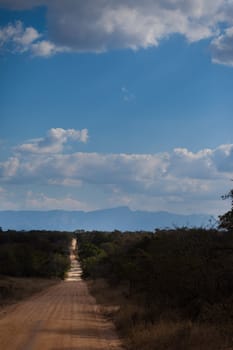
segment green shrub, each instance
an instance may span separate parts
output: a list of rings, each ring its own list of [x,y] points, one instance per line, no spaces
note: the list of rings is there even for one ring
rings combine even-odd
[[[14,231],[0,232],[0,274],[21,277],[56,277],[63,278],[70,265],[69,252],[69,248],[72,236],[68,233],[41,231],[19,232]]]

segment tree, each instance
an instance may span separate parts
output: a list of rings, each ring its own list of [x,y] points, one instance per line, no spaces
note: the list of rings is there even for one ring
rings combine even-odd
[[[221,216],[219,216],[219,228],[221,228],[229,230],[233,230],[233,189],[231,189],[226,195],[222,196],[222,199],[226,199],[230,198],[231,200],[231,210],[227,212]]]

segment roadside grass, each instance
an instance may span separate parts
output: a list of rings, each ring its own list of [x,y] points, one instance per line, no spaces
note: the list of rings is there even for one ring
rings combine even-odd
[[[160,311],[157,320],[155,314],[157,310],[149,308],[145,309],[136,298],[129,298],[125,292],[126,288],[123,284],[113,288],[103,279],[87,280],[88,287],[91,293],[95,298],[100,308],[100,311],[107,317],[112,319],[114,323],[125,348],[129,350],[224,350],[233,350],[232,322],[221,323],[217,316],[216,323],[213,318],[211,322],[199,321],[192,322],[190,319],[184,319],[174,310],[167,310],[162,313]],[[154,315],[154,321],[150,321],[150,314]]]
[[[90,292],[95,296],[104,314],[112,318],[127,350],[233,350],[233,231],[225,232],[212,229],[194,228],[179,228],[170,230],[159,230],[154,233],[143,232],[127,233],[114,232],[110,233],[98,232],[87,232],[83,234],[78,234],[79,252],[84,278],[93,279],[89,283]]]
[[[50,287],[61,281],[57,279],[28,278],[20,278],[4,276],[0,276],[0,307],[12,304],[29,297],[32,295]]]
[[[175,322],[167,320],[162,320],[157,323],[149,325],[140,324],[132,328],[127,337],[126,344],[128,349],[141,350],[209,350],[232,349],[231,345],[230,332],[226,338],[216,326],[205,324],[199,324],[188,321],[180,321]]]

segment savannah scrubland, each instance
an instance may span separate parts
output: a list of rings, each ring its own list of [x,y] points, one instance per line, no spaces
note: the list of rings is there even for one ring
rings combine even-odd
[[[206,350],[233,349],[232,325],[233,321],[233,230],[223,232],[216,229],[193,229],[181,228],[170,230],[158,230],[154,233],[144,232],[126,232],[122,233],[118,231],[112,233],[98,232],[86,232],[78,234],[79,254],[84,276],[87,280],[91,291],[107,316],[113,319],[127,349],[134,350]]]
[[[26,277],[17,277],[18,281],[17,286],[15,277],[2,277],[1,282],[8,281],[8,286],[4,285],[0,290],[3,297],[11,290],[14,299],[20,286],[20,299],[22,295],[22,288],[28,292],[31,287],[38,286],[47,277],[51,278],[50,283],[56,277],[57,284],[12,306],[0,308],[0,348],[6,350],[20,349],[47,350],[56,349],[62,350],[81,349],[98,350],[122,349],[121,345],[112,323],[104,317],[97,306],[94,298],[90,295],[86,283],[80,279],[80,267],[73,254],[74,240],[72,240],[72,250],[70,242],[74,235],[50,232],[25,233],[21,236],[21,232],[15,233],[9,237],[3,233],[4,239],[10,238],[10,244],[1,242],[1,258],[5,253],[5,261],[10,263],[9,267],[2,268],[2,272],[7,273],[11,272],[18,276],[28,276]],[[68,266],[67,255],[69,251],[71,266],[64,282],[59,279],[64,276]],[[32,276],[42,275],[43,279],[37,277],[32,280]],[[9,251],[12,245],[12,257]],[[9,304],[13,301],[8,298]],[[14,287],[9,289],[9,284]],[[2,302],[7,302],[6,297]]]
[[[83,271],[83,276],[106,317],[113,319],[126,348],[132,350],[233,350],[233,225],[233,190],[225,198],[232,198],[232,210],[220,217],[219,229],[183,228],[160,230],[153,232],[93,232],[78,231],[74,234],[42,231],[21,232],[9,231],[0,233],[0,304],[29,295],[36,288],[44,288],[47,284],[63,278],[70,266],[69,249],[72,238],[76,235],[78,242],[78,254]],[[60,312],[56,318],[64,325],[64,315],[70,314],[66,332],[68,344],[80,342],[80,328],[83,333],[81,340],[88,343],[92,339],[94,349],[97,339],[108,348],[113,331],[102,334],[104,321],[100,316],[94,300],[90,298],[86,285],[82,280],[69,285],[66,283],[60,284],[59,290],[51,288],[44,297],[51,307]],[[53,298],[59,294],[60,306],[58,310]],[[38,344],[43,340],[48,348],[48,338],[39,337]],[[47,324],[48,334],[54,326],[53,322]],[[71,313],[75,310],[81,318],[76,319]],[[36,310],[34,324],[38,323]],[[74,322],[78,335],[74,333]],[[91,338],[90,335],[103,334]],[[58,340],[55,336],[51,344]],[[88,312],[84,305],[91,308]],[[41,301],[38,297],[39,310]],[[84,320],[88,326],[83,327]],[[98,319],[97,324],[92,322]]]
[[[70,233],[39,231],[20,232],[12,231],[0,232],[0,306],[7,304],[23,299],[52,285],[63,279],[70,265],[69,252],[69,248],[72,238]]]

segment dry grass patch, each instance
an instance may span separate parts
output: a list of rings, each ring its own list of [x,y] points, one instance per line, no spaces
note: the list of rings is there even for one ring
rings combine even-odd
[[[19,278],[3,276],[0,276],[0,307],[14,303],[20,300],[24,299],[49,287],[59,282],[59,279],[52,279],[30,278]]]
[[[233,350],[232,324],[221,324],[218,319],[216,323],[210,324],[206,322],[192,322],[188,320],[181,319],[176,310],[164,310],[163,314],[156,318],[156,309],[152,307],[145,309],[139,301],[130,299],[126,297],[124,287],[111,288],[106,281],[102,279],[88,281],[89,290],[96,299],[100,307],[101,312],[110,317],[114,322],[119,332],[126,349],[131,350]],[[154,315],[155,322],[150,322],[151,315]]]
[[[159,323],[152,325],[139,325],[132,328],[126,340],[127,348],[137,350],[215,350],[232,349],[232,341],[229,337],[225,337],[219,329],[211,325],[199,324],[193,324],[187,321],[181,322],[160,321]]]
[[[95,280],[88,280],[87,283],[90,292],[95,298],[101,312],[102,313],[106,316],[111,318],[115,318],[120,308],[124,303],[125,305],[124,290],[125,290],[124,286],[119,287],[115,288],[110,288],[107,282],[103,279],[97,279]]]

